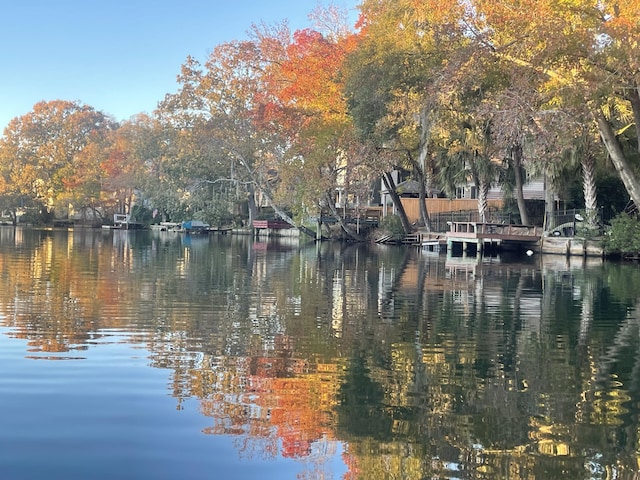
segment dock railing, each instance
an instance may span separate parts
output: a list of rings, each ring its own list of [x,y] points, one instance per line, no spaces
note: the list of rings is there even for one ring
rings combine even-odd
[[[524,239],[524,237],[541,237],[543,228],[535,226],[496,223],[464,222],[451,222],[449,231],[446,235],[451,236],[469,238],[492,238],[509,239],[513,237],[513,239]]]

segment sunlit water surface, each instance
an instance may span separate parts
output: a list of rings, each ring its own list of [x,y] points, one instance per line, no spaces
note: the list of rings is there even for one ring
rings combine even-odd
[[[407,248],[257,239],[233,235],[187,236],[163,232],[53,231],[4,227],[0,229],[0,478],[5,479],[297,479],[426,479],[637,479],[640,455],[640,316],[638,308],[640,273],[637,266],[559,257],[454,258]]]

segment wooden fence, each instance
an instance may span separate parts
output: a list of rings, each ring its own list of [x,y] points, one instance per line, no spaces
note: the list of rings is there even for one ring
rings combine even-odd
[[[426,201],[428,213],[430,216],[445,212],[472,211],[477,211],[478,204],[476,199],[457,199],[435,198],[427,198]],[[419,199],[415,198],[402,198],[401,200],[410,223],[418,221],[420,217],[419,206]],[[488,207],[492,209],[498,209],[502,207],[503,200],[488,200]]]

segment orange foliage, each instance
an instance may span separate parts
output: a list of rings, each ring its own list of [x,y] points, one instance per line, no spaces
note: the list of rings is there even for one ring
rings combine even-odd
[[[276,121],[296,131],[318,118],[327,120],[346,115],[346,106],[338,73],[347,55],[355,46],[353,38],[348,36],[336,41],[330,40],[317,31],[307,29],[296,31],[293,36],[293,42],[285,48],[286,58],[271,70],[266,92],[260,107],[261,119],[266,122]]]

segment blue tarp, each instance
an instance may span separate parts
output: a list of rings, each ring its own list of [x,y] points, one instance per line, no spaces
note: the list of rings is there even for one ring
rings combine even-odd
[[[190,220],[182,223],[182,228],[188,231],[189,230],[204,229],[209,228],[209,225],[201,221],[197,220]]]

